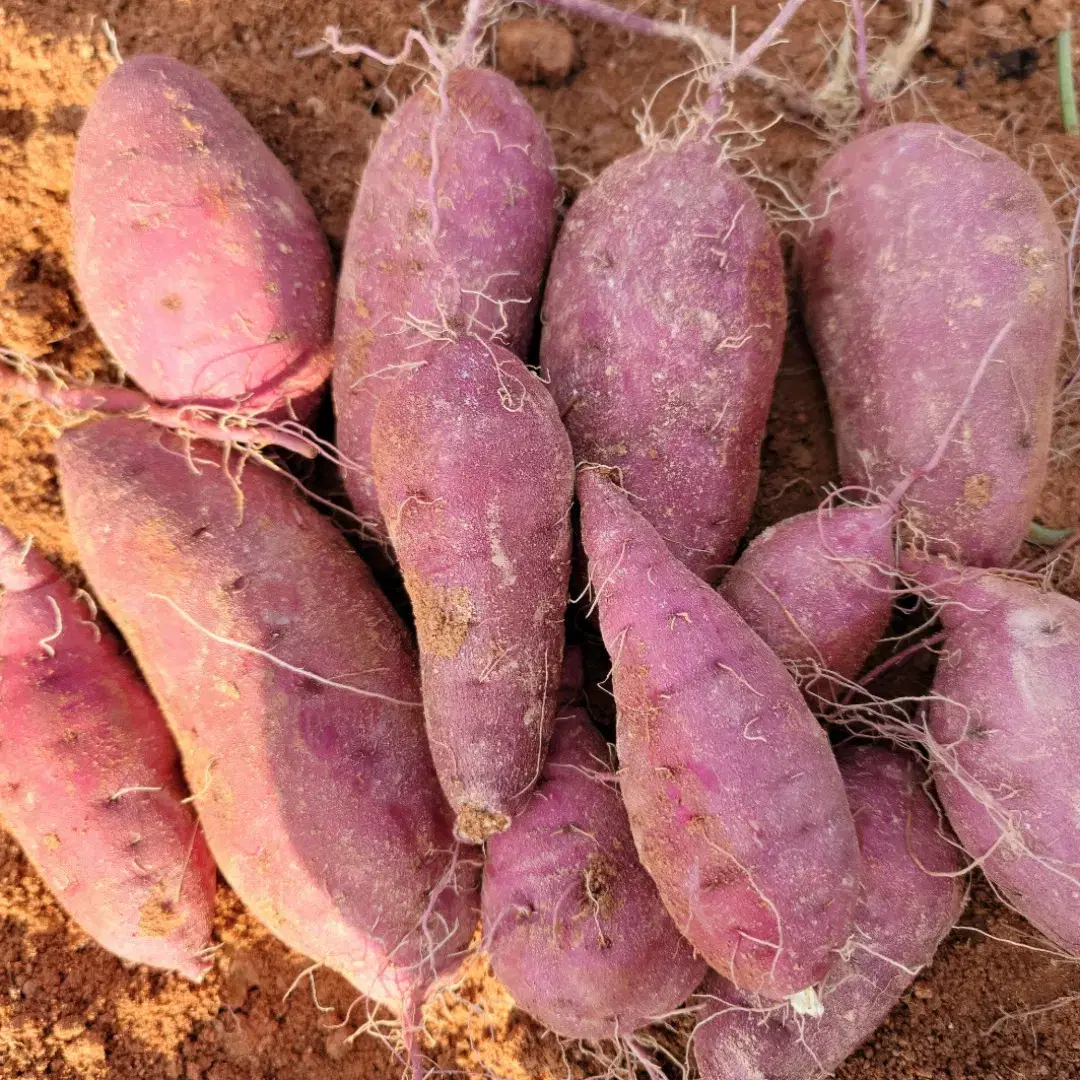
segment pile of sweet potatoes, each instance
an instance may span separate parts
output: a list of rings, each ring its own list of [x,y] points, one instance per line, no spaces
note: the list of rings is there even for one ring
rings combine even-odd
[[[93,938],[122,957],[200,977],[210,965],[214,866],[275,935],[401,1016],[413,1073],[425,1071],[416,1035],[420,1008],[477,940],[520,1006],[564,1037],[613,1041],[651,1069],[636,1031],[692,1001],[702,1076],[810,1079],[833,1068],[876,1028],[958,918],[972,863],[1061,950],[1080,956],[1080,675],[1080,605],[1008,570],[1025,536],[1045,472],[1068,285],[1062,241],[1042,191],[1013,161],[937,123],[889,125],[853,139],[821,167],[795,260],[800,302],[829,395],[844,486],[816,511],[776,524],[737,554],[757,492],[760,448],[789,315],[784,262],[769,218],[730,157],[711,98],[680,135],[613,163],[556,223],[555,159],[542,122],[511,82],[475,64],[475,25],[460,48],[431,54],[436,69],[386,123],[367,164],[345,246],[333,333],[327,241],[294,182],[223,95],[201,74],[167,57],[134,57],[101,87],[79,139],[72,206],[78,287],[94,327],[149,403],[306,429],[332,372],[338,462],[355,513],[399,568],[411,612],[403,619],[334,522],[306,499],[288,461],[157,426],[150,411],[75,424],[56,445],[63,503],[91,593],[72,591],[26,541],[0,525],[0,813],[57,896]],[[896,597],[914,592],[939,613],[947,650],[902,750],[831,728],[886,632]],[[589,672],[565,640],[574,551],[589,585],[570,631],[595,617],[611,664]],[[584,682],[608,679],[617,710],[613,749],[580,704]]]

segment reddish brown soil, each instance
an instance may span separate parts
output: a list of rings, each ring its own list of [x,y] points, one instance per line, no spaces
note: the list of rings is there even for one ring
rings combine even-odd
[[[0,346],[49,359],[81,376],[109,374],[109,360],[84,321],[70,274],[67,205],[74,141],[84,110],[111,63],[97,17],[110,19],[123,52],[166,51],[198,66],[220,84],[297,176],[337,249],[343,237],[356,182],[381,119],[414,75],[399,69],[385,86],[381,68],[323,56],[296,61],[291,50],[317,40],[328,22],[384,52],[396,52],[405,26],[425,24],[413,0],[0,0]],[[85,1080],[393,1078],[401,1070],[378,1041],[342,1023],[353,996],[342,980],[319,971],[286,993],[306,963],[271,940],[221,887],[216,935],[220,946],[215,970],[200,988],[171,976],[127,969],[86,940],[63,916],[11,841],[0,832],[0,1078],[39,1076]],[[1080,969],[1047,954],[1024,926],[978,886],[964,921],[876,1038],[841,1070],[845,1080],[1027,1080],[1080,1076]],[[915,62],[919,84],[894,103],[897,115],[933,115],[1005,149],[1043,181],[1051,198],[1059,200],[1080,168],[1080,142],[1060,132],[1051,39],[1061,25],[1070,0],[951,0],[937,9],[930,46]],[[565,83],[550,74],[566,42],[547,41],[543,61],[514,60],[524,75],[542,80],[525,91],[549,125],[569,189],[637,145],[633,112],[652,88],[690,63],[681,49],[574,22],[575,71]],[[454,997],[428,1010],[431,1048],[445,1069],[509,1079],[566,1077],[567,1059],[555,1040],[517,1012],[480,961],[474,961]],[[811,506],[835,472],[827,414],[811,357],[796,342],[778,381],[755,527]],[[32,531],[47,553],[76,570],[58,499],[50,449],[57,419],[37,406],[0,401],[0,519],[21,532]],[[836,38],[844,12],[832,0],[810,0],[768,65],[810,86],[822,82],[825,35]],[[800,193],[828,144],[805,126],[782,121],[747,158]],[[1069,453],[1058,453],[1044,498],[1042,521],[1051,526],[1080,525],[1080,471]],[[745,0],[739,7],[740,41],[760,30],[776,8],[772,0]],[[875,34],[895,37],[905,21],[902,4],[883,0],[872,18]],[[746,86],[737,95],[743,119],[762,123],[773,114],[760,91]],[[731,25],[728,0],[699,0],[695,15],[719,30]],[[459,5],[435,2],[427,12],[438,31],[453,30]],[[1066,409],[1059,425],[1059,446],[1068,447],[1076,420]],[[658,116],[674,105],[675,90],[660,96]],[[1073,203],[1057,203],[1064,219]]]

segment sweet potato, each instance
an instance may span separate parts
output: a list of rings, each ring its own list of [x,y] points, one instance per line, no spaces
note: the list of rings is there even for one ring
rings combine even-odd
[[[238,478],[224,469],[220,449],[196,442],[187,454],[180,439],[135,421],[109,418],[67,431],[57,446],[63,498],[82,563],[106,608],[129,642],[176,736],[200,817],[219,867],[245,904],[284,942],[348,977],[364,993],[402,1010],[469,940],[476,918],[475,885],[464,868],[457,877],[450,814],[440,790],[424,737],[416,661],[404,627],[360,560],[329,521],[307,506],[285,475],[251,463]]]
[[[546,387],[512,353],[500,346],[465,338],[458,342],[430,344],[411,353],[413,370],[384,386],[372,429],[372,460],[381,508],[412,603],[418,633],[427,731],[440,781],[457,815],[457,836],[475,843],[505,828],[539,775],[555,712],[561,672],[571,547],[570,512],[574,489],[574,468],[569,441]]]
[[[1055,375],[1066,315],[1066,272],[1062,241],[1051,209],[1039,185],[1010,158],[941,124],[897,124],[855,139],[824,164],[813,185],[811,214],[817,220],[800,256],[806,322],[828,392],[845,483],[884,491],[919,466],[966,394],[974,371],[997,334],[1009,328],[970,406],[962,430],[936,471],[914,484],[905,499],[908,519],[935,549],[971,565],[1007,565],[1026,533],[1045,474]]]
[[[928,964],[962,909],[964,895],[955,844],[943,834],[939,813],[924,791],[925,772],[912,756],[875,745],[847,746],[837,754],[859,838],[862,861],[861,894],[855,917],[856,928],[821,987],[822,1016],[794,1017],[787,1008],[740,993],[715,974],[702,988],[710,1015],[697,1027],[693,1049],[703,1080],[744,1080],[748,1077],[766,1077],[770,1080],[815,1080],[831,1072],[882,1023],[920,968]]]
[[[581,708],[567,708],[558,717],[541,781],[509,829],[489,841],[482,894],[483,918],[493,969],[520,1007],[565,1038],[610,1039],[625,1035],[678,1007],[700,983],[707,969],[683,938],[662,905],[655,886],[638,860],[610,761],[609,748]]]
[[[614,161],[574,204],[559,235],[545,292],[540,360],[580,461],[618,467],[637,508],[664,538],[675,555],[698,574],[714,582],[746,528],[757,490],[760,450],[786,327],[786,298],[780,247],[751,190],[723,158],[721,146],[697,133],[672,150],[659,145]]]
[[[295,181],[225,96],[197,70],[169,57],[145,55],[131,58],[115,70],[96,93],[78,138],[71,200],[76,281],[83,302],[97,332],[125,372],[150,396],[164,402],[189,402],[248,411],[274,411],[289,402],[297,413],[309,412],[330,372],[332,284],[329,251],[324,235]]]
[[[431,337],[470,337],[503,345],[522,357],[527,350],[553,238],[557,190],[552,147],[541,122],[514,84],[495,72],[463,67],[448,73],[443,101],[434,83],[422,85],[386,122],[366,165],[346,239],[336,313],[334,391],[338,445],[350,464],[343,477],[356,512],[369,521],[375,535],[384,535],[371,465],[371,427],[381,391],[412,360],[411,348]]]
[[[178,971],[199,980],[210,966],[205,951],[211,933],[216,871],[193,811],[186,805],[178,754],[159,709],[112,633],[96,624],[91,600],[86,607],[44,558],[0,525],[0,735],[0,815],[54,894],[75,921],[102,946],[126,960]]]
[[[754,539],[728,573],[720,587],[720,594],[779,657],[803,675],[805,691],[811,700],[829,699],[835,688],[827,677],[814,677],[819,670],[850,681],[859,673],[888,624],[893,598],[890,570],[894,567],[893,510],[884,504],[877,506],[843,506],[811,511],[779,522]]]
[[[829,743],[781,662],[717,593],[671,555],[659,534],[631,506],[626,496],[594,470],[583,470],[578,479],[582,536],[605,644],[612,658],[621,786],[638,852],[677,925],[709,964],[741,988],[778,1000],[793,997],[798,1008],[814,1008],[813,986],[828,972],[834,953],[850,936],[860,866],[855,829]]]
[[[1080,603],[1065,596],[1044,592],[1032,585],[987,572],[912,561],[905,565],[944,602],[940,614],[946,637],[933,685],[927,723],[936,784],[953,830],[996,888],[1036,927],[1071,954],[1080,955],[1080,826],[1077,819],[1076,777],[1080,774]]]

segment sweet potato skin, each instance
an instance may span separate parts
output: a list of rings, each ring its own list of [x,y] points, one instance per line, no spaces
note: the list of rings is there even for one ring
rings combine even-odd
[[[580,461],[618,467],[636,506],[665,539],[674,554],[698,574],[715,582],[746,528],[758,485],[760,450],[786,327],[786,297],[780,247],[750,189],[722,159],[719,146],[694,138],[674,152],[653,148],[617,160],[574,202],[559,235],[545,292],[540,360]]]
[[[528,803],[507,831],[489,840],[482,895],[482,912],[493,969],[520,1007],[565,1038],[610,1039],[627,1034],[680,1006],[699,984],[707,970],[665,911],[655,886],[637,859],[627,817],[611,770],[609,748],[581,708],[561,709],[542,777]]]
[[[957,849],[943,833],[939,813],[922,788],[927,778],[921,765],[910,755],[879,746],[849,744],[838,751],[838,760],[858,832],[863,867],[855,930],[821,987],[822,1016],[794,1018],[781,1009],[769,1016],[744,1010],[768,1009],[770,1004],[740,993],[715,974],[701,988],[713,1016],[695,1031],[694,1052],[703,1080],[739,1080],[760,1076],[775,1080],[814,1080],[830,1073],[882,1023],[920,967],[927,965],[962,911],[964,896]]]
[[[941,124],[897,124],[853,140],[825,164],[813,184],[811,213],[818,219],[800,254],[805,320],[827,389],[844,482],[885,490],[922,465],[965,396],[980,360],[1010,319],[1013,324],[980,383],[954,444],[933,474],[913,484],[906,503],[909,516],[937,550],[970,565],[1008,565],[1027,530],[1045,474],[1056,368],[1065,323],[1067,286],[1063,244],[1052,211],[1039,185],[1007,156]]]
[[[499,346],[465,339],[455,343],[434,343],[411,353],[416,369],[386,384],[372,429],[373,467],[382,510],[413,606],[419,642],[426,725],[440,782],[456,813],[458,836],[475,843],[506,826],[539,775],[554,716],[561,674],[571,549],[570,511],[574,490],[574,468],[569,441],[546,387],[513,354]]]
[[[934,744],[935,781],[949,821],[966,850],[980,861],[984,873],[1023,916],[1066,951],[1080,956],[1080,830],[1076,816],[1080,762],[1080,604],[1069,597],[1044,592],[1024,582],[974,570],[911,563],[918,577],[948,602],[939,612],[947,636],[933,684],[935,698],[929,710],[928,730]]]
[[[370,522],[375,535],[385,537],[371,465],[371,427],[381,391],[389,377],[411,359],[409,348],[432,336],[470,336],[502,344],[521,357],[528,349],[554,234],[557,193],[554,154],[542,123],[515,85],[494,71],[464,68],[451,72],[446,83],[447,109],[442,115],[435,86],[424,84],[386,121],[365,167],[346,239],[335,319],[335,367],[333,388],[339,448],[352,464],[343,475],[355,511]],[[433,125],[438,169],[432,181]],[[432,186],[437,193],[438,221],[432,211]]]
[[[88,112],[77,143],[71,203],[76,280],[82,300],[97,332],[125,371],[146,393],[164,402],[192,402],[251,410],[275,409],[290,399],[299,412],[309,411],[330,372],[332,282],[329,249],[317,220],[293,178],[225,96],[201,72],[167,56],[142,55],[130,58],[102,84]]]
[[[67,913],[97,942],[126,961],[175,970],[199,980],[210,966],[204,952],[211,935],[216,869],[184,790],[177,751],[160,711],[111,632],[94,624],[91,611],[35,550],[24,554],[12,535],[0,525],[0,631],[0,815]]]
[[[892,602],[890,570],[895,564],[892,512],[887,506],[840,506],[796,515],[768,528],[751,542],[722,582],[718,592],[781,659],[808,675],[817,666],[850,681],[858,674],[888,625]],[[804,687],[811,702],[832,697],[836,687],[828,678],[809,678]]]
[[[655,530],[631,507],[625,495],[594,470],[582,470],[578,480],[582,537],[599,611],[601,632],[613,662],[621,788],[638,852],[676,924],[708,963],[739,986],[779,1001],[818,983],[831,966],[834,951],[850,936],[860,866],[855,829],[830,745],[781,662],[720,597],[672,556]]]
[[[57,445],[63,497],[81,560],[101,600],[130,643],[173,730],[209,843],[221,870],[246,905],[284,942],[347,976],[362,992],[399,1009],[423,978],[448,965],[472,933],[476,914],[475,882],[454,876],[450,813],[441,794],[424,737],[415,657],[403,626],[361,562],[330,522],[307,506],[285,475],[248,464],[238,483],[223,471],[220,448],[194,443],[189,461],[179,440],[132,420],[87,423],[66,433]],[[352,693],[298,672],[349,684],[375,697]],[[422,929],[442,946],[429,957]]]

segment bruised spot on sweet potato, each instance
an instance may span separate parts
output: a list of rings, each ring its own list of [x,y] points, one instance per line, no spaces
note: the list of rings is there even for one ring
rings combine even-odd
[[[58,850],[61,846],[61,841],[57,834],[53,833],[50,833],[45,835],[43,842],[46,848],[53,851]]]
[[[583,876],[583,884],[591,909],[602,919],[609,919],[617,908],[613,888],[617,875],[617,867],[613,860],[604,852],[594,851],[589,856]],[[609,944],[604,940],[603,945]]]
[[[432,584],[406,571],[405,582],[412,602],[418,638],[422,649],[442,658],[451,659],[457,656],[466,638],[474,613],[468,587],[450,588]]]
[[[161,305],[168,310],[173,311],[179,311],[183,306],[183,302],[181,297],[176,293],[170,293],[162,298]]]
[[[455,826],[455,830],[462,839],[475,843],[481,843],[491,836],[505,831],[510,826],[510,818],[506,815],[471,805],[467,805],[458,810]]]
[[[983,509],[990,503],[992,495],[993,481],[992,477],[986,474],[977,474],[966,477],[964,484],[964,504],[975,509]]]

